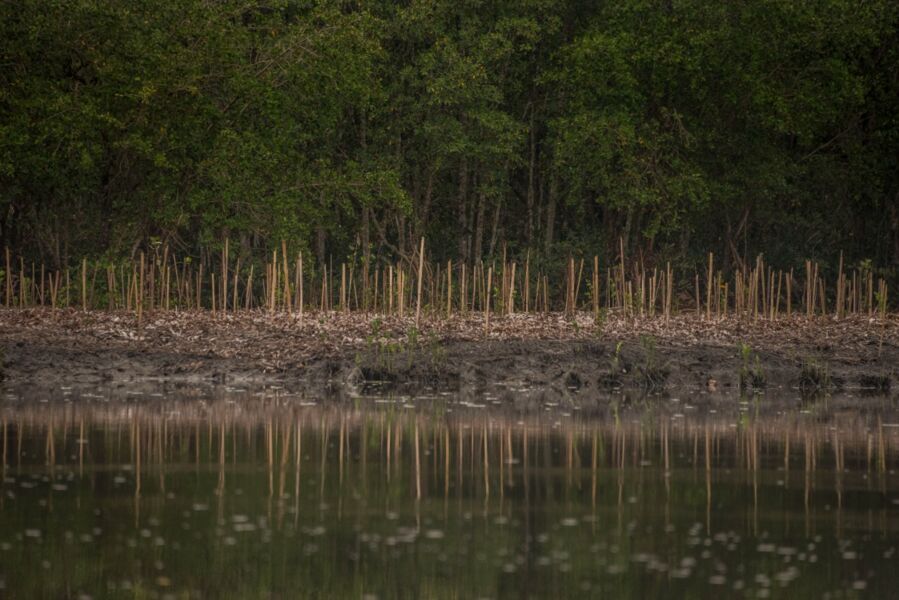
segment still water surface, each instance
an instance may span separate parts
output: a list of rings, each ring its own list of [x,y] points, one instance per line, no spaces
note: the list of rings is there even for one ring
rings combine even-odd
[[[2,489],[0,493],[0,598],[477,598],[572,597],[899,598],[899,416],[891,400],[848,398],[803,403],[747,399],[713,403],[698,397],[633,400],[620,396],[592,405],[457,401],[452,398],[361,398],[350,401],[310,401],[279,390],[185,389],[79,393],[64,389],[54,396],[7,392],[2,401]]]

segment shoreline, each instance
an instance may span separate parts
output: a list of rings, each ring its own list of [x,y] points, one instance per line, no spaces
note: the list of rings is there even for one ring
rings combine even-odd
[[[34,309],[1,309],[0,314],[0,347],[3,353],[3,386],[50,390],[65,386],[126,386],[147,382],[284,385],[308,395],[411,394],[437,391],[469,396],[483,394],[548,398],[599,397],[617,389],[653,393],[684,389],[709,394],[771,393],[801,395],[852,389],[883,394],[899,385],[899,317],[842,319],[794,317],[790,320],[752,322],[735,318],[708,322],[695,315],[678,315],[666,326],[662,319],[628,319],[614,314],[595,326],[591,315],[526,314],[491,316],[489,333],[485,332],[483,314],[460,317],[424,317],[418,330],[412,318],[354,313],[307,313],[301,323],[297,315],[254,311],[221,315],[203,311],[147,313],[139,330],[134,314],[122,312]]]

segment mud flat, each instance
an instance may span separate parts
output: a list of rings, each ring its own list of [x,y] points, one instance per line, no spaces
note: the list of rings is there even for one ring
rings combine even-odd
[[[667,324],[661,319],[635,320],[612,315],[596,325],[590,315],[520,314],[491,318],[488,332],[482,316],[424,319],[417,329],[412,319],[358,314],[318,313],[299,315],[259,312],[218,315],[202,312],[146,314],[140,327],[132,314],[100,311],[0,310],[0,342],[5,386],[44,388],[67,386],[129,386],[140,382],[281,384],[311,394],[362,394],[372,387],[383,393],[419,393],[423,390],[467,394],[507,391],[557,397],[602,395],[617,389],[659,392],[683,388],[715,394],[776,391],[804,393],[855,389],[888,394],[899,382],[899,318],[834,320],[829,318],[752,321],[734,318],[708,322],[694,315],[679,315]]]

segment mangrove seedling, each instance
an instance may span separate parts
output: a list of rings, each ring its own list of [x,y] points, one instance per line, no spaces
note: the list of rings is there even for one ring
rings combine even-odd
[[[758,354],[752,351],[752,347],[745,343],[741,343],[740,350],[742,361],[739,377],[740,390],[757,389],[765,387],[766,383],[766,377]]]
[[[799,386],[801,390],[808,392],[820,391],[829,389],[831,382],[829,371],[826,364],[821,363],[814,359],[808,359],[803,363],[800,375]]]
[[[652,336],[644,335],[640,337],[640,343],[644,351],[644,364],[638,367],[644,389],[650,390],[661,386],[667,378],[668,372],[666,368],[658,363],[656,348],[656,339]]]

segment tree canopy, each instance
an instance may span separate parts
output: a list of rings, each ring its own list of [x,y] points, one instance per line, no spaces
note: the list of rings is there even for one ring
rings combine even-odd
[[[899,266],[899,4],[889,0],[754,0],[724,3],[693,0],[558,1],[408,0],[403,2],[289,0],[200,2],[196,0],[11,0],[0,5],[0,234],[3,244],[61,266],[81,256],[124,257],[151,240],[162,240],[188,255],[230,236],[244,253],[275,247],[284,238],[323,259],[329,255],[411,256],[422,234],[435,256],[476,262],[503,247],[552,260],[574,250],[612,255],[620,240],[648,261],[660,255],[689,263],[711,249],[734,265],[759,252],[787,264],[812,255],[828,261],[844,250],[850,260]]]

